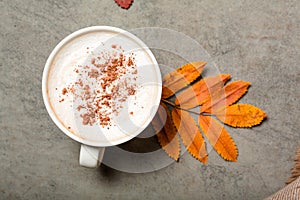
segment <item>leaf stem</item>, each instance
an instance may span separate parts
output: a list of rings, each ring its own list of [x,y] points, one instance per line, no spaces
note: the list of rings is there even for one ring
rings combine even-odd
[[[170,105],[173,107],[177,108],[178,109],[186,111],[197,115],[211,116],[211,114],[198,112],[190,110],[183,108],[182,108],[179,106],[168,100],[164,99],[161,100],[161,101]]]

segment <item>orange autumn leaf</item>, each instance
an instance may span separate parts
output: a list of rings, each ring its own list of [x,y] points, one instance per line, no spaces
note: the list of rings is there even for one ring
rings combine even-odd
[[[212,95],[210,100],[203,104],[201,108],[201,112],[212,113],[212,112],[216,112],[220,109],[230,105],[234,103],[240,99],[247,91],[247,87],[248,88],[250,84],[249,82],[241,81],[236,81],[229,84],[224,87],[224,90],[219,90],[221,91],[216,94]]]
[[[199,123],[201,128],[204,132],[210,143],[219,155],[226,160],[231,161],[237,161],[238,151],[236,146],[233,140],[229,134],[223,126],[215,119],[210,116],[206,116],[200,115],[199,118]]]
[[[166,75],[163,79],[162,98],[164,99],[168,98],[172,96],[178,91],[182,89],[197,79],[201,74],[205,65],[208,64],[205,62],[192,62],[182,66],[182,67],[175,70]]]
[[[177,134],[177,131],[172,121],[170,112],[165,104],[161,102],[155,117],[154,117],[152,121],[152,125],[154,129],[156,132],[157,137],[160,144],[164,150],[169,156],[175,160],[178,160],[180,153],[180,145],[179,138]]]
[[[262,121],[266,116],[266,114],[260,109],[252,105],[246,104],[235,104],[225,108],[215,113],[218,118],[223,122],[228,125],[235,127],[251,127],[260,124]]]
[[[208,158],[208,156],[205,145],[205,141],[196,123],[192,117],[188,112],[178,109],[174,108],[172,112],[172,115],[173,121],[180,135],[184,145],[185,145],[189,153],[194,157],[200,161],[204,163],[206,163]]]
[[[202,71],[206,63],[204,62],[197,62],[193,63],[189,63],[174,71],[165,76],[163,80],[162,102],[166,103],[173,107],[172,114],[167,111],[167,120],[169,125],[165,125],[162,131],[157,134],[160,143],[168,154],[175,159],[177,154],[179,157],[180,143],[176,143],[176,147],[170,149],[166,149],[166,144],[173,142],[168,136],[172,137],[177,130],[181,138],[189,153],[201,162],[206,163],[208,158],[205,142],[198,125],[189,113],[198,115],[198,122],[206,137],[219,155],[226,160],[236,162],[238,155],[238,150],[235,143],[230,135],[220,122],[235,127],[251,127],[260,124],[267,115],[262,110],[254,106],[246,104],[239,104],[233,105],[246,93],[250,83],[243,81],[236,81],[223,86],[230,78],[230,74],[222,74],[217,76],[204,78],[199,80]],[[154,119],[154,128],[158,124],[162,125],[163,120],[161,116],[156,123]],[[176,97],[174,101],[167,99],[179,91],[181,92]],[[198,106],[202,106],[199,113],[193,110],[188,110]],[[176,127],[170,128],[171,120]],[[155,129],[158,130],[157,126]]]
[[[224,84],[230,79],[230,75],[228,74],[223,74],[212,77],[205,78],[197,82],[190,87],[186,89],[176,97],[175,105],[179,105],[183,108],[188,109],[201,105],[207,101],[209,100],[210,96],[218,91],[223,88]]]

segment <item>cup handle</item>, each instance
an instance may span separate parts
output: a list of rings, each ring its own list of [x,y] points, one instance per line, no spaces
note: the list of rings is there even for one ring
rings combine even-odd
[[[105,149],[106,148],[100,147],[94,147],[82,144],[81,144],[79,160],[79,164],[82,166],[90,168],[95,168],[99,166],[101,164],[103,157]]]

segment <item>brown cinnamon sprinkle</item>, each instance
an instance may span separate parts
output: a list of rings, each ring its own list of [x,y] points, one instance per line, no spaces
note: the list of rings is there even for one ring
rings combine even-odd
[[[137,72],[134,54],[125,55],[122,47],[117,45],[111,45],[112,51],[103,51],[98,54],[93,56],[88,64],[83,66],[77,66],[75,71],[79,78],[74,84],[63,89],[62,94],[64,95],[68,92],[74,93],[74,100],[81,103],[77,106],[77,110],[80,114],[83,125],[93,125],[97,123],[103,127],[111,126],[112,122],[111,118],[113,114],[118,115],[118,112],[123,108],[122,103],[127,100],[128,96],[135,95],[137,86],[136,82],[137,78]],[[131,116],[134,112],[130,112]]]
[[[65,88],[63,88],[62,93],[64,96],[67,92],[67,89]]]

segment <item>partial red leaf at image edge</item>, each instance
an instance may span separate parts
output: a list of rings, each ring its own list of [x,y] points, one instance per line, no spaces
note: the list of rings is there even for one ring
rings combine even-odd
[[[117,5],[124,9],[129,9],[132,4],[134,0],[114,0]]]

